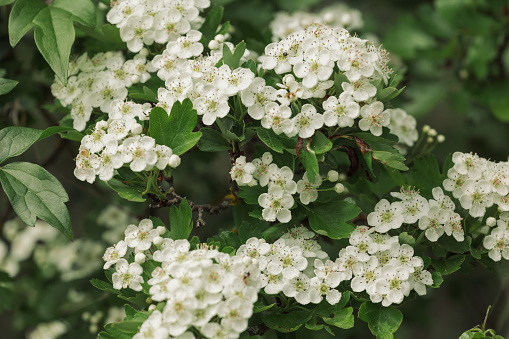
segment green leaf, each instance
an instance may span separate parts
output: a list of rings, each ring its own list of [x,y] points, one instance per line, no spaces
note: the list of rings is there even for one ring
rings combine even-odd
[[[3,95],[8,93],[13,89],[14,89],[19,82],[15,80],[0,78],[0,95]]]
[[[24,127],[11,126],[0,130],[0,163],[1,163],[9,158],[17,156],[23,153],[33,144],[38,141],[57,133],[73,129],[71,128],[56,126],[51,127],[45,130],[40,130]]]
[[[253,313],[259,313],[267,310],[271,308],[276,304],[274,302],[273,304],[267,305],[259,305],[255,304],[253,308]]]
[[[16,297],[17,298],[16,292],[8,288],[1,286],[0,287],[0,300],[3,300],[0,304],[0,313],[4,310],[13,310],[17,303]]]
[[[320,154],[328,152],[332,147],[333,143],[322,133],[318,131],[312,136],[311,141],[311,148],[316,154]]]
[[[283,153],[283,146],[277,135],[271,130],[273,129],[266,129],[262,127],[261,127],[257,129],[257,134],[261,141],[271,149],[279,153]]]
[[[33,21],[39,12],[48,7],[40,0],[18,0],[14,5],[9,16],[8,28],[9,34],[9,41],[12,47],[15,47],[20,40],[34,25]]]
[[[73,20],[82,24],[86,26],[92,27],[96,27],[96,13],[94,3],[90,0],[55,0],[51,5],[52,8],[59,8],[71,14]]]
[[[70,51],[75,39],[75,33],[72,19],[70,13],[59,8],[53,6],[42,9],[33,20],[35,27],[35,31],[34,36],[37,47],[56,75],[62,83],[66,84],[68,73]]]
[[[332,239],[336,239],[347,238],[354,229],[354,226],[349,221],[357,216],[361,212],[360,208],[346,201],[343,200],[339,201],[335,201],[324,204],[320,204],[314,208],[310,210],[309,221],[312,229],[319,234],[327,236]]]
[[[223,46],[223,54],[222,63],[227,65],[232,69],[238,68],[240,64],[240,61],[246,49],[246,43],[242,40],[236,47],[232,55],[230,48],[225,44]],[[221,64],[221,60],[220,62],[217,64]]]
[[[169,117],[165,110],[159,107],[152,109],[149,122],[150,130],[150,136],[154,138],[157,144],[164,145],[172,148],[173,154],[181,155],[194,146],[202,136],[202,132],[192,132],[196,125],[197,119],[197,112],[193,108],[192,102],[187,98],[181,103],[177,101],[173,105]]]
[[[393,307],[385,307],[381,305],[381,303],[374,304],[370,302],[367,302],[362,304],[359,310],[358,317],[362,320],[368,323],[369,328],[374,335],[378,337],[389,338],[393,338],[392,334],[399,328],[403,318],[402,312]]]
[[[397,97],[405,88],[405,87],[402,88],[398,90],[397,88],[391,87],[387,87],[378,91],[376,96],[378,100],[385,103]]]
[[[334,313],[334,317],[332,318],[323,318],[324,322],[330,325],[345,329],[353,328],[354,324],[353,308],[349,306],[349,308],[342,309]]]
[[[311,141],[310,139],[299,139],[296,149],[298,158],[299,158],[305,168],[307,172],[307,176],[310,183],[314,183],[316,177],[319,173],[319,167],[317,158],[315,152],[311,149],[310,145]]]
[[[236,194],[240,197],[248,204],[253,204],[257,205],[258,203],[258,197],[263,193],[267,193],[267,189],[263,187],[259,186],[242,186],[242,189]]]
[[[405,171],[409,168],[404,164],[405,159],[398,150],[392,146],[396,143],[381,137],[376,137],[370,133],[362,132],[352,134],[360,149],[363,154],[371,154],[371,157],[376,160],[389,167],[399,170]],[[365,147],[367,143],[369,147]]]
[[[291,332],[295,331],[312,318],[312,312],[302,311],[294,311],[294,312],[283,314],[275,314],[262,315],[262,319],[265,324],[270,328],[280,332]]]
[[[90,282],[94,287],[100,290],[114,294],[118,294],[122,292],[119,290],[114,289],[112,284],[102,280],[98,279],[91,279]]]
[[[175,240],[180,239],[188,239],[193,227],[192,226],[192,210],[185,198],[180,201],[179,210],[174,204],[170,209],[170,238]]]
[[[129,201],[136,202],[143,202],[146,200],[143,196],[144,189],[140,188],[135,188],[135,187],[123,184],[120,180],[112,179],[105,183],[113,190],[118,193],[119,196]]]
[[[202,133],[202,136],[198,143],[198,147],[201,151],[208,152],[217,152],[226,150],[230,149],[229,142],[223,137],[221,133],[213,129],[209,128],[203,128],[199,131]]]
[[[15,1],[16,0],[0,0],[0,6],[3,6],[8,5]]]
[[[23,222],[31,226],[35,225],[36,219],[38,217],[46,221],[47,223],[61,231],[65,236],[72,240],[72,231],[69,213],[64,203],[68,200],[68,195],[58,180],[46,170],[38,165],[24,162],[14,162],[6,165],[0,168],[0,181],[4,190],[7,195],[14,210]]]
[[[441,275],[445,275],[450,274],[460,269],[462,264],[465,259],[465,255],[463,255],[458,254],[450,257],[445,260],[441,261],[433,259],[432,260],[432,264],[436,271],[440,273]]]
[[[200,29],[202,33],[202,37],[200,41],[205,46],[207,46],[208,42],[214,39],[218,27],[221,21],[223,14],[223,7],[221,6],[214,5],[211,9],[204,22]]]

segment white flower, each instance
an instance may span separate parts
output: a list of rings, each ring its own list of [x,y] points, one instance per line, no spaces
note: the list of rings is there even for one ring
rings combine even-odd
[[[412,224],[416,222],[423,216],[427,214],[429,209],[429,204],[427,200],[423,197],[417,194],[414,198],[401,201],[400,204],[402,208],[402,214],[404,218],[403,222],[408,224]]]
[[[294,126],[293,121],[289,119],[292,113],[290,107],[286,106],[280,106],[276,103],[270,102],[265,105],[265,114],[261,120],[261,124],[264,128],[268,129],[272,129],[278,135],[284,132],[288,134],[293,130]]]
[[[225,301],[220,304],[218,308],[218,315],[223,318],[221,320],[221,325],[226,328],[230,328],[239,333],[245,331],[248,326],[248,320],[252,315],[253,311],[253,307],[250,303],[243,301],[237,297],[232,297]]]
[[[442,188],[438,187],[434,187],[432,191],[433,196],[435,200],[430,200],[429,203],[430,207],[437,206],[441,209],[444,210],[448,211],[452,211],[455,209],[455,205],[451,199],[450,197],[446,196],[443,192]]]
[[[452,191],[454,198],[459,199],[463,194],[462,188],[465,183],[468,179],[467,174],[460,174],[454,167],[449,169],[447,174],[448,178],[443,181],[443,186],[446,191]]]
[[[358,102],[366,101],[370,98],[374,97],[377,91],[375,86],[369,82],[369,80],[365,78],[361,78],[361,79],[353,83],[343,82],[342,87],[345,93],[347,93],[352,96]]]
[[[430,241],[435,242],[443,235],[444,231],[444,225],[448,219],[451,212],[449,211],[441,210],[438,206],[434,206],[429,209],[428,213],[420,218],[418,225],[421,230],[426,230],[425,233],[426,236]]]
[[[340,127],[351,127],[354,123],[354,119],[359,116],[360,108],[359,104],[355,102],[353,98],[350,94],[344,92],[340,94],[339,98],[332,96],[323,102],[324,115],[323,113],[324,123],[327,126],[333,126],[337,125]]]
[[[100,164],[99,158],[95,154],[91,154],[91,152],[84,146],[80,146],[79,152],[76,159],[76,166],[74,172],[75,177],[82,181],[86,181],[92,184],[95,180],[96,174],[96,170]]]
[[[265,220],[269,221],[273,221],[277,220],[283,223],[289,222],[291,218],[291,214],[289,209],[293,206],[294,200],[291,195],[286,193],[281,187],[277,186],[273,186],[269,188],[268,193],[264,193],[259,196],[258,201],[259,205],[263,208],[262,215]]]
[[[329,79],[333,71],[334,64],[330,59],[330,54],[324,51],[319,51],[318,48],[310,48],[304,52],[304,59],[295,64],[293,70],[296,76],[303,79],[302,84],[307,88],[311,88],[317,85],[318,81],[324,81]]]
[[[455,240],[459,242],[463,242],[464,240],[464,232],[461,224],[461,220],[462,220],[459,214],[455,213],[451,213],[448,220],[446,222],[444,228],[445,233],[449,236],[452,235],[455,239]]]
[[[311,278],[310,282],[309,295],[310,302],[317,304],[321,302],[324,295],[329,304],[333,305],[339,302],[341,298],[341,293],[335,289],[341,281],[341,275],[336,272],[332,272],[324,278],[316,277]]]
[[[285,166],[280,168],[275,164],[270,164],[268,169],[269,183],[268,182],[269,188],[275,185],[280,187],[287,193],[291,194],[295,194],[297,190],[297,183],[293,179],[294,173],[289,167]]]
[[[349,81],[353,82],[358,81],[362,77],[369,78],[373,74],[374,70],[373,62],[377,60],[377,55],[370,53],[364,48],[353,47],[347,50],[343,53],[343,57],[337,62],[338,68],[342,71],[344,71]]]
[[[375,281],[379,277],[381,269],[378,265],[378,259],[372,255],[366,262],[360,262],[356,263],[353,267],[353,273],[354,277],[351,281],[351,287],[354,292],[361,292],[365,290],[368,290],[370,286],[374,285]]]
[[[155,149],[155,140],[147,135],[142,137],[131,137],[126,139],[123,144],[122,160],[126,163],[130,162],[130,168],[135,172],[140,172],[145,170],[156,164],[158,158]]]
[[[149,317],[142,325],[138,333],[134,335],[133,339],[164,339],[168,338],[169,334],[168,329],[163,326],[162,321],[162,315],[159,310],[155,310]]]
[[[292,279],[298,276],[300,272],[304,270],[307,266],[308,262],[302,255],[302,249],[297,246],[292,247],[286,247],[276,256],[272,257],[272,260],[268,263],[267,268],[268,273],[273,275],[277,275],[281,273],[285,279]]]
[[[415,268],[423,266],[423,260],[419,257],[414,255],[414,248],[407,244],[400,245],[399,243],[393,243],[390,249],[390,253],[393,258],[389,264],[405,269],[410,273],[414,272]]]
[[[269,152],[265,152],[261,158],[257,158],[252,161],[252,163],[255,167],[253,174],[254,178],[259,180],[260,187],[266,187],[269,182],[269,176],[270,178],[269,170],[269,166],[273,160],[272,154]]]
[[[315,202],[318,197],[318,192],[317,188],[322,184],[322,180],[319,174],[315,175],[315,181],[312,183],[310,182],[308,177],[307,172],[305,172],[302,179],[297,182],[297,191],[299,194],[299,198],[302,204],[308,205],[311,202]]]
[[[458,173],[468,175],[469,179],[478,180],[481,178],[487,162],[486,159],[480,158],[479,156],[472,154],[468,154],[459,152],[455,152],[452,157],[454,163],[454,167]]]
[[[371,104],[363,106],[360,111],[362,118],[359,122],[359,128],[364,131],[370,131],[374,135],[379,137],[382,133],[382,127],[388,126],[390,122],[390,118],[386,111],[383,111],[384,108],[382,103],[378,101]]]
[[[127,244],[122,240],[112,247],[109,247],[106,251],[102,259],[106,262],[103,267],[104,271],[110,267],[124,257],[127,251]]]
[[[200,55],[203,51],[203,45],[199,42],[202,36],[202,33],[196,30],[191,30],[184,36],[177,38],[177,40],[169,42],[167,46],[168,51],[172,54],[177,56],[182,59],[187,59],[193,56],[196,57]]]
[[[148,250],[151,246],[154,238],[159,235],[157,229],[153,229],[153,222],[149,219],[144,219],[140,221],[139,226],[131,225],[126,229],[125,234],[125,240],[128,246],[132,248],[135,248],[139,251],[143,251]]]
[[[403,300],[404,296],[409,294],[410,290],[410,285],[408,281],[409,275],[408,271],[403,268],[391,265],[385,265],[381,271],[380,277],[376,282],[376,291],[380,294],[385,296],[382,302],[382,306],[389,306],[393,303],[400,304]]]
[[[284,287],[287,283],[288,279],[284,278],[282,274],[277,274],[275,275],[268,273],[262,275],[262,285],[263,283],[265,293],[270,294],[277,294],[282,291]]]
[[[180,294],[176,293],[167,302],[163,311],[163,322],[167,323],[168,328],[171,336],[178,336],[184,333],[188,328],[189,324],[194,321],[193,312],[197,305],[197,302],[195,298],[185,294]]]
[[[304,104],[300,113],[295,116],[292,120],[294,125],[293,129],[290,133],[284,132],[289,136],[293,136],[298,134],[300,138],[309,138],[314,134],[315,130],[321,128],[323,125],[323,115],[317,113],[316,108],[310,104]]]
[[[386,199],[382,199],[376,204],[374,212],[369,213],[367,220],[369,225],[375,227],[375,231],[383,233],[388,231],[391,229],[395,229],[399,228],[402,224],[404,219],[403,214],[403,208],[400,202],[389,203]]]
[[[277,95],[277,90],[270,86],[265,86],[265,79],[257,77],[253,79],[253,80],[249,87],[241,92],[241,98],[242,102],[248,109],[248,113],[253,119],[258,120],[262,119],[265,113],[265,104],[269,102],[275,102]]]
[[[310,300],[309,298],[309,294],[310,280],[308,276],[302,273],[300,273],[297,277],[293,278],[287,282],[283,288],[283,293],[288,297],[296,298],[295,299],[298,303],[304,305],[309,304]]]
[[[128,287],[136,291],[141,291],[142,289],[141,283],[143,283],[143,279],[140,275],[144,272],[142,268],[138,263],[133,263],[129,264],[126,259],[120,259],[116,264],[116,272],[112,276],[113,287],[116,289],[128,288]]]
[[[418,138],[418,132],[416,128],[416,119],[412,116],[408,114],[401,108],[395,109],[389,109],[385,111],[389,114],[390,120],[389,128],[391,133],[398,136],[399,142],[406,145],[410,147],[414,145]]]
[[[127,43],[128,49],[132,52],[138,52],[142,49],[144,44],[151,45],[154,41],[154,33],[151,29],[153,24],[153,17],[149,15],[133,15],[128,18],[124,27],[120,27],[120,33],[121,39]]]
[[[483,241],[483,246],[489,250],[488,255],[492,260],[496,261],[500,261],[503,255],[504,259],[509,260],[509,235],[507,229],[503,227],[497,227],[492,230],[491,234],[485,237]]]
[[[486,180],[475,181],[473,180],[467,180],[463,186],[463,194],[460,199],[461,206],[466,209],[468,209],[471,216],[476,217],[481,217],[485,215],[486,208],[493,206],[493,198],[491,194],[491,187],[490,183]]]
[[[203,115],[203,123],[206,125],[211,125],[217,118],[221,118],[225,117],[228,113],[230,109],[228,102],[227,97],[219,92],[212,86],[206,86],[202,93],[200,97],[196,98],[193,103],[194,108],[197,110],[198,115]]]
[[[421,296],[426,294],[426,286],[431,286],[433,283],[432,275],[429,271],[425,270],[421,267],[417,267],[414,272],[410,274],[409,278],[410,288],[413,289]]]
[[[231,96],[236,94],[240,91],[247,89],[253,80],[254,76],[251,70],[244,68],[237,68],[232,71],[228,65],[222,65],[218,71],[218,76],[214,80],[214,86],[220,90],[222,90],[226,95]]]
[[[249,185],[253,180],[253,173],[255,170],[255,166],[251,162],[246,163],[246,156],[241,156],[236,159],[235,165],[232,168],[230,172],[231,178],[236,181],[238,185]]]

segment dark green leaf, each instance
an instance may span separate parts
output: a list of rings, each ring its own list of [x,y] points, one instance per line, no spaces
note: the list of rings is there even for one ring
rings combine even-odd
[[[48,7],[41,10],[34,19],[35,29],[34,37],[37,47],[56,75],[62,83],[66,84],[68,73],[70,51],[75,39],[75,33],[71,13],[56,7]]]
[[[377,92],[377,99],[382,102],[387,102],[397,97],[405,88],[405,87],[402,88],[398,90],[397,88],[391,87],[387,87]]]
[[[236,194],[240,197],[248,204],[258,204],[258,197],[263,193],[267,193],[267,188],[265,188],[258,186],[242,186],[242,189]]]
[[[399,240],[400,244],[407,244],[413,246],[415,243],[415,238],[407,233],[408,232],[404,232],[400,234],[399,235]]]
[[[273,315],[274,314],[264,315],[263,314],[262,318],[265,324],[270,328],[280,332],[290,332],[295,331],[299,328],[305,323],[310,320],[312,316],[312,312],[302,311],[295,311],[290,313]]]
[[[208,42],[214,39],[215,36],[223,15],[223,7],[215,5],[211,9],[204,22],[200,29],[202,33],[202,38],[200,42],[206,46],[207,46]]]
[[[16,292],[8,288],[0,286],[0,300],[3,300],[0,304],[0,313],[4,310],[11,310],[15,307],[16,303]]]
[[[193,227],[192,226],[192,210],[185,198],[180,201],[179,210],[174,204],[170,209],[170,238],[175,240],[178,239],[188,239]]]
[[[438,260],[432,259],[432,264],[436,271],[440,273],[441,275],[445,275],[450,274],[460,269],[462,264],[465,259],[465,255],[463,255],[457,254],[450,257],[445,260]]]
[[[232,55],[230,48],[225,44],[223,46],[223,53],[222,64],[226,64],[227,65],[232,69],[238,68],[240,64],[240,61],[246,49],[246,43],[242,40],[236,47]],[[221,60],[220,62],[217,64],[221,64]]]
[[[257,134],[261,141],[265,144],[271,149],[279,153],[283,153],[283,146],[277,135],[270,129],[266,129],[262,127],[261,127],[257,129]]]
[[[297,155],[301,161],[307,172],[307,176],[310,183],[314,183],[317,175],[319,174],[319,170],[318,161],[315,152],[311,149],[310,145],[311,141],[310,139],[299,139],[296,150],[297,151]]]
[[[257,305],[255,304],[253,308],[253,313],[258,313],[262,312],[271,308],[276,304],[274,302],[273,304],[267,305]]]
[[[34,25],[33,21],[37,14],[45,8],[47,7],[42,1],[38,0],[18,0],[14,5],[9,16],[8,30],[9,32],[9,42],[13,48],[19,41]]]
[[[378,337],[383,337],[392,338],[392,334],[399,328],[403,318],[402,312],[393,307],[385,307],[380,303],[374,304],[370,302],[367,302],[362,304],[359,310],[358,317],[362,320],[368,323],[369,328],[374,335]]]
[[[93,279],[89,281],[91,282],[90,283],[96,288],[103,291],[115,294],[119,294],[120,292],[120,290],[118,290],[114,289],[112,284],[98,279]]]
[[[0,0],[0,6],[3,6],[8,5],[15,1],[16,0]]]
[[[8,93],[13,89],[14,89],[19,82],[15,80],[0,78],[0,95],[3,95]]]
[[[72,231],[69,213],[64,203],[68,200],[68,195],[58,180],[46,170],[38,165],[24,162],[16,162],[5,165],[0,170],[0,181],[4,190],[8,197],[14,210],[23,222],[29,225],[34,225],[37,217],[41,218],[60,231],[68,238],[72,240]]]
[[[198,143],[198,147],[201,151],[208,152],[215,152],[222,151],[230,149],[229,142],[222,136],[220,132],[217,131],[210,128],[203,128],[199,131],[202,133],[202,136]]]
[[[320,154],[328,152],[332,147],[333,143],[322,133],[318,131],[312,136],[311,141],[311,148],[316,154]]]
[[[354,226],[349,221],[357,216],[361,212],[360,208],[346,201],[342,200],[327,203],[325,204],[321,204],[310,210],[309,221],[312,229],[319,234],[327,236],[332,239],[339,239],[349,237],[350,233],[354,230]]]

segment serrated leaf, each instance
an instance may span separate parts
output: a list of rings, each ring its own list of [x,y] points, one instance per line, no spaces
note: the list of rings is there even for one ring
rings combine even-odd
[[[129,201],[136,202],[143,202],[146,200],[143,196],[143,189],[123,184],[120,180],[112,179],[105,183],[113,190],[118,193],[119,196]]]
[[[43,9],[37,14],[33,20],[35,27],[35,31],[34,36],[37,47],[56,75],[63,84],[67,84],[70,51],[75,39],[75,32],[71,14],[63,9],[51,6]]]
[[[403,319],[402,312],[393,307],[385,307],[380,303],[374,304],[370,302],[367,302],[362,304],[359,310],[358,317],[362,320],[368,323],[369,328],[374,335],[378,337],[383,337],[392,338],[392,334],[399,328]]]
[[[198,143],[198,147],[201,151],[208,152],[217,152],[226,150],[230,149],[229,142],[223,137],[221,133],[217,131],[210,128],[203,128],[199,131],[202,133],[202,136]]]
[[[5,165],[0,170],[0,181],[4,190],[8,197],[14,210],[23,222],[29,225],[35,225],[37,217],[46,221],[47,223],[61,231],[65,236],[72,240],[72,231],[69,213],[64,203],[68,200],[68,195],[58,180],[46,170],[38,165],[24,162],[16,162]]]
[[[197,119],[197,112],[193,108],[192,102],[187,98],[181,103],[177,101],[173,105],[169,117],[164,109],[157,107],[152,110],[150,116],[150,136],[154,138],[157,144],[165,145],[172,148],[173,154],[181,155],[194,146],[202,136],[201,132],[192,132],[196,125]]]
[[[95,27],[96,23],[96,13],[94,3],[90,0],[55,0],[50,6],[54,8],[59,8],[71,14],[73,20],[87,26],[91,27]]]
[[[0,95],[3,95],[8,93],[14,89],[17,85],[19,82],[15,80],[0,78]]]
[[[37,14],[41,11],[47,7],[42,1],[38,0],[18,0],[14,5],[9,16],[8,28],[9,34],[9,41],[12,47],[15,47],[20,40],[34,25],[33,21]]]
[[[208,42],[214,39],[218,27],[221,21],[223,14],[223,7],[221,6],[214,5],[211,9],[206,18],[203,24],[200,29],[200,32],[202,32],[202,37],[200,41],[204,46],[207,46]]]
[[[231,69],[235,69],[239,67],[240,63],[240,61],[246,49],[246,43],[242,40],[236,47],[233,53],[231,51],[229,47],[225,44],[223,46],[223,55],[222,59],[218,62],[219,65],[224,64],[228,65]]]
[[[314,208],[310,210],[309,221],[311,227],[316,233],[327,236],[332,239],[336,239],[347,238],[354,229],[354,226],[349,221],[357,216],[361,212],[361,208],[343,200],[341,201],[335,201],[324,204],[320,204]]]
[[[315,152],[310,148],[311,140],[309,139],[299,139],[297,143],[296,152],[298,157],[307,171],[307,176],[310,183],[314,183],[317,175],[319,174],[319,167],[317,158]]]
[[[261,127],[257,129],[257,134],[261,141],[271,149],[279,153],[283,153],[283,146],[277,135],[270,129],[266,129],[262,127]]]
[[[175,205],[172,205],[170,209],[170,238],[175,240],[180,239],[188,239],[193,227],[192,226],[192,210],[185,198],[181,200],[178,210]]]
[[[348,306],[348,308],[342,309],[334,313],[334,317],[332,318],[323,318],[324,322],[330,325],[345,329],[353,328],[354,324],[353,308]]]
[[[267,193],[267,189],[260,186],[242,186],[242,189],[236,194],[240,197],[248,204],[258,204],[258,198],[261,194],[266,193]]]

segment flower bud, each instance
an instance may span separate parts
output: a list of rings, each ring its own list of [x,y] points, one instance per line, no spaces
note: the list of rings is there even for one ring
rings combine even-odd
[[[220,43],[223,43],[225,40],[225,36],[221,34],[219,34],[214,37],[214,41],[216,41]]]
[[[159,246],[163,243],[164,240],[165,239],[160,236],[155,236],[157,237],[154,237],[153,241],[154,245]]]
[[[146,257],[144,253],[136,253],[135,258],[135,262],[139,264],[143,264],[145,261]]]
[[[346,174],[342,173],[339,175],[339,179],[337,180],[342,181],[346,181],[347,179],[348,178]]]
[[[137,123],[133,125],[131,129],[131,133],[137,135],[141,134],[143,130],[143,127],[141,126],[142,125]]]
[[[339,177],[339,173],[338,172],[334,170],[330,170],[327,174],[327,179],[332,182],[334,182],[338,181]]]
[[[437,131],[435,129],[431,129],[428,131],[428,135],[434,137],[437,135]]]
[[[147,57],[149,54],[149,52],[147,48],[143,48],[142,51],[141,49],[138,55],[140,55],[144,57]]]
[[[162,236],[166,231],[166,227],[162,226],[159,226],[156,228],[158,232],[158,234]]]
[[[493,217],[488,217],[486,220],[486,225],[492,227],[496,225],[496,223],[497,223],[495,218]]]
[[[134,84],[140,82],[140,77],[137,75],[132,75],[131,78],[132,83]]]
[[[422,129],[422,130],[424,133],[428,133],[431,128],[429,125],[424,125]]]
[[[431,143],[430,144],[434,142],[434,141],[433,137],[428,137],[427,139],[427,143]]]
[[[219,48],[219,44],[218,41],[214,40],[211,40],[208,45],[208,48],[212,50],[215,50]]]
[[[173,168],[175,168],[179,166],[181,162],[181,158],[177,155],[173,154],[169,159],[169,166]]]
[[[156,305],[153,305],[153,304],[149,306],[148,310],[151,311],[155,310],[156,309]]]
[[[345,190],[345,188],[343,184],[339,183],[337,183],[334,187],[335,192],[339,194],[343,193]]]
[[[438,135],[437,138],[437,142],[439,143],[443,143],[445,140],[445,136],[443,135]]]

